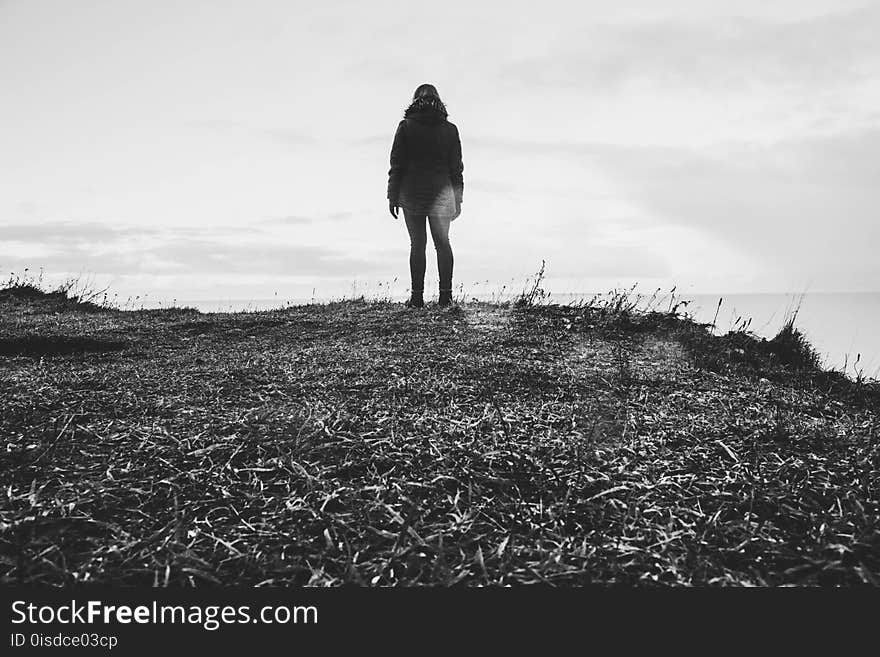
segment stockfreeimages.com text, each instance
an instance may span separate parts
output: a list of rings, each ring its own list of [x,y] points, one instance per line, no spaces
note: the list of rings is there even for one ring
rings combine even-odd
[[[20,600],[12,603],[13,624],[128,624],[184,624],[201,625],[205,630],[213,631],[225,624],[261,623],[266,624],[318,624],[318,612],[316,606],[295,606],[275,605],[263,606],[254,613],[249,605],[232,606],[208,605],[161,605],[154,601],[149,605],[110,605],[98,600],[91,600],[81,603],[73,599],[69,604],[53,605],[37,605]]]

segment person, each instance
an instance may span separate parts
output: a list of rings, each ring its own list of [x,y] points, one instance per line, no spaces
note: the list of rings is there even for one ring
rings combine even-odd
[[[460,215],[463,196],[463,166],[460,137],[456,125],[447,120],[448,114],[436,88],[430,84],[422,84],[415,91],[413,98],[397,128],[391,149],[388,188],[389,212],[397,220],[401,208],[410,240],[410,254],[411,294],[406,306],[419,308],[424,306],[423,294],[426,265],[426,220],[429,227],[437,256],[439,279],[439,306],[449,306],[452,302],[453,253],[449,239],[450,223]]]

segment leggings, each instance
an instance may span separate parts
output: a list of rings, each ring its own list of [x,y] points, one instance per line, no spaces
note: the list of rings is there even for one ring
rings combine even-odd
[[[411,288],[413,292],[423,292],[426,267],[426,246],[427,242],[426,223],[427,218],[436,252],[440,282],[439,287],[441,291],[452,291],[453,255],[449,237],[449,230],[451,218],[446,217],[411,213],[404,209],[404,216],[411,243],[409,260],[411,277]]]

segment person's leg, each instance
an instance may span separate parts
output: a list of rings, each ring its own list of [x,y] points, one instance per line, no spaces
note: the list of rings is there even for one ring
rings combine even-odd
[[[417,305],[422,298],[424,287],[424,282],[426,267],[426,257],[425,253],[427,240],[426,221],[425,215],[417,215],[404,210],[404,217],[410,240],[410,252],[409,261],[411,277],[411,285],[412,295],[410,301]]]
[[[449,238],[449,231],[451,219],[447,217],[429,216],[429,223],[434,244],[437,254],[438,271],[439,275],[440,301],[441,305],[447,305],[451,303],[452,291],[453,259],[453,254]]]

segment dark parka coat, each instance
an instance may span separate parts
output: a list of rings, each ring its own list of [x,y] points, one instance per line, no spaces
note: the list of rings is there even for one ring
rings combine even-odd
[[[454,217],[463,197],[463,165],[460,139],[457,127],[446,119],[446,111],[434,103],[416,101],[407,109],[404,119],[399,123],[391,149],[388,188],[388,199],[393,205],[398,205],[413,214]]]

